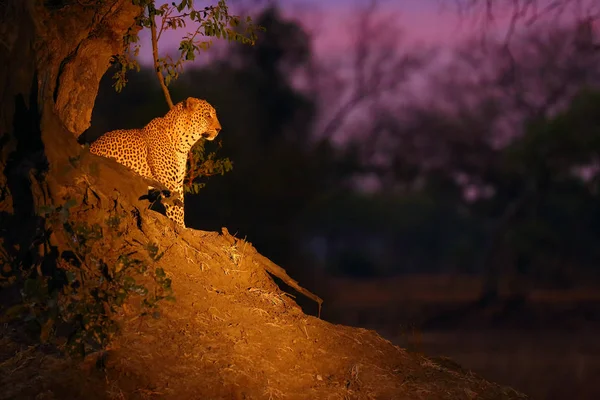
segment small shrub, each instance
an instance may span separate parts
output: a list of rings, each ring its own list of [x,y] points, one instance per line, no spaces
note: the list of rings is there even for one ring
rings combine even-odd
[[[173,300],[171,282],[162,268],[153,265],[163,257],[164,251],[160,252],[157,244],[151,243],[145,245],[148,257],[134,250],[127,253],[115,248],[116,242],[124,233],[126,228],[123,223],[126,213],[113,212],[103,224],[82,222],[72,218],[71,211],[78,203],[73,199],[58,207],[48,206],[40,207],[40,215],[46,220],[46,229],[40,233],[37,241],[46,249],[39,259],[37,265],[19,269],[19,276],[13,278],[12,283],[20,285],[21,304],[12,308],[12,317],[21,317],[42,342],[54,343],[74,355],[84,355],[106,348],[119,331],[118,315],[124,304],[136,297],[140,298],[139,316],[151,314],[156,318],[158,303],[163,299]],[[2,267],[6,271],[15,269]],[[115,258],[117,252],[122,254]]]

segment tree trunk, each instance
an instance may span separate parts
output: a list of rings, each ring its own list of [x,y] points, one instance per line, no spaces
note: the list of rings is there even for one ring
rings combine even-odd
[[[10,0],[0,3],[0,198],[0,264],[3,274],[30,269],[41,262],[44,243],[39,243],[40,232],[47,230],[41,207],[60,206],[69,195],[69,190],[81,182],[80,160],[88,156],[75,139],[90,126],[91,115],[100,80],[110,64],[111,56],[123,52],[123,37],[133,25],[142,8],[133,5],[131,0],[84,1],[76,0]]]
[[[525,286],[519,281],[522,277],[517,270],[517,266],[512,266],[512,262],[507,262],[500,257],[500,252],[502,252],[506,233],[512,223],[518,214],[531,205],[531,203],[537,195],[537,184],[533,178],[526,185],[519,196],[506,207],[503,213],[495,223],[491,231],[480,262],[480,266],[478,269],[484,271],[484,279],[482,292],[478,301],[478,305],[482,307],[486,307],[500,300],[500,286],[502,274],[508,275],[512,275],[513,281],[510,290],[514,291],[509,297],[524,298]]]
[[[15,126],[20,107],[25,106],[30,113],[36,111],[39,117],[38,132],[46,150],[48,161],[52,164],[64,160],[66,155],[77,151],[74,139],[89,127],[92,110],[97,93],[100,79],[107,70],[112,56],[123,52],[123,37],[134,24],[134,19],[141,11],[140,7],[134,6],[130,0],[116,0],[101,2],[59,1],[45,2],[29,0],[9,0],[4,7],[0,28],[5,38],[2,43],[6,51],[2,52],[0,75],[4,89],[0,94],[2,99],[0,126],[2,134],[13,133],[13,140],[19,142],[22,132],[17,132]],[[62,128],[62,132],[56,132],[52,129]],[[93,4],[84,7],[83,3]]]

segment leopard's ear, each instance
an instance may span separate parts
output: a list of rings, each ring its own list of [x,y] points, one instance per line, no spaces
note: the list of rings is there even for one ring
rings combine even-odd
[[[195,111],[199,109],[201,105],[201,100],[192,97],[188,97],[184,102],[184,108],[191,111]]]

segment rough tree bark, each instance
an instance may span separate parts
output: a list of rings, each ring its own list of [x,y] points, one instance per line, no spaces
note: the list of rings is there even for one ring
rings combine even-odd
[[[0,264],[8,263],[7,259],[18,260],[21,266],[33,265],[41,256],[34,239],[44,227],[44,221],[38,212],[41,206],[58,205],[64,201],[67,187],[77,185],[77,169],[74,161],[84,156],[83,148],[77,142],[77,137],[88,128],[101,77],[109,67],[111,56],[122,52],[124,36],[132,26],[141,9],[129,0],[84,1],[76,0],[8,0],[0,3],[0,241]]]

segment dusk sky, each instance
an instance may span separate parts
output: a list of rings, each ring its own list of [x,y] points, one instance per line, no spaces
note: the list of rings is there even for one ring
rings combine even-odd
[[[406,35],[412,40],[430,43],[445,43],[465,33],[464,26],[460,26],[458,16],[449,8],[443,9],[436,0],[407,0],[397,1],[385,0],[379,2],[377,6],[381,13],[386,15],[393,14],[397,17],[398,26],[405,30]],[[285,11],[291,11],[290,16],[299,11],[300,15],[305,14],[303,23],[310,26],[320,20],[324,28],[321,36],[316,38],[318,45],[323,42],[329,45],[336,45],[336,37],[340,37],[339,33],[347,31],[348,20],[350,16],[367,5],[369,1],[336,0],[325,2],[320,2],[313,0],[295,0],[288,2],[284,1],[280,3]]]
[[[404,32],[405,38],[409,42],[449,47],[458,43],[467,37],[481,30],[473,15],[481,18],[483,9],[479,8],[470,16],[460,17],[454,0],[378,0],[377,8],[384,16],[397,16],[397,24]],[[299,21],[313,35],[315,51],[319,55],[335,55],[337,50],[342,50],[347,46],[349,21],[352,15],[356,15],[357,11],[370,4],[372,0],[280,0],[271,2],[277,3],[285,16]],[[501,35],[506,31],[514,4],[525,4],[506,0],[494,1],[494,25],[486,25],[486,33],[497,32]],[[562,10],[561,18],[582,18],[581,14],[600,13],[598,0],[582,0],[567,3],[571,6]],[[172,52],[185,32],[183,30],[176,32],[168,32],[162,46],[163,51]],[[228,4],[233,14],[245,14],[239,5],[253,3],[243,0],[230,0]],[[553,0],[537,0],[538,12],[550,4]],[[142,62],[150,62],[149,45],[142,52]],[[211,0],[195,1],[196,7],[200,8],[217,1]],[[173,0],[157,0],[158,6]],[[531,17],[533,8],[527,10],[527,18]],[[264,0],[257,3],[265,5],[271,1]],[[148,32],[142,32],[143,38],[148,39]]]
[[[408,43],[418,44],[441,45],[455,44],[467,35],[474,32],[473,24],[463,24],[453,8],[449,7],[442,7],[440,2],[433,0],[383,0],[378,3],[378,10],[384,15],[397,15],[397,26],[402,29]],[[369,3],[367,0],[329,0],[325,1],[305,0],[284,0],[279,2],[282,12],[286,17],[297,20],[314,38],[314,49],[318,56],[329,55],[335,55],[347,48],[349,39],[349,25],[352,15],[356,15],[357,11]],[[166,40],[161,43],[161,54],[167,52],[175,56],[178,42],[185,31],[167,32]],[[142,62],[149,63],[151,59],[150,46],[146,45],[149,32],[143,31],[142,35],[143,45],[141,56]],[[235,2],[231,8],[236,12]]]

